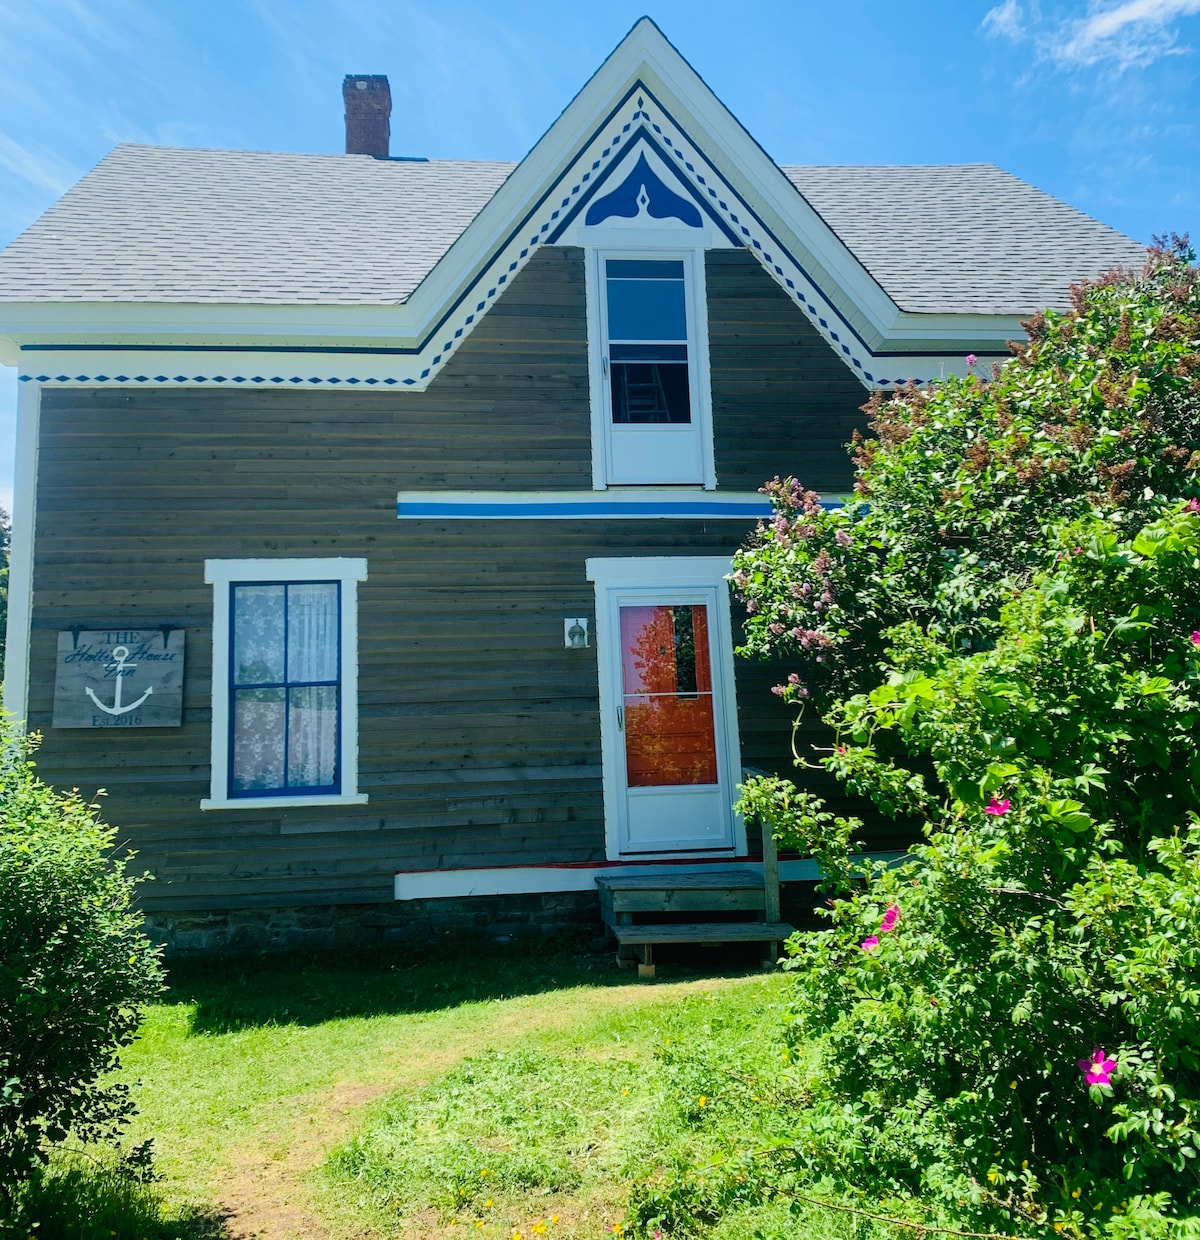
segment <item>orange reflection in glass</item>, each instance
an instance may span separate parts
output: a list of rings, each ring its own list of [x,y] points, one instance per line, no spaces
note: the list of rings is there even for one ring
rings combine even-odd
[[[718,783],[707,611],[703,605],[621,607],[620,619],[627,782],[630,787],[709,785]]]

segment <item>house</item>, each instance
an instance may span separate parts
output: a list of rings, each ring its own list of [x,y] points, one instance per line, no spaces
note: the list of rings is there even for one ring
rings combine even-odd
[[[56,784],[106,790],[105,812],[156,879],[142,897],[152,925],[180,947],[315,941],[468,922],[498,931],[520,919],[553,923],[593,915],[597,872],[743,858],[756,846],[731,808],[743,767],[789,768],[789,716],[768,691],[781,672],[734,659],[738,618],[725,581],[731,555],[765,511],[761,481],[792,472],[835,503],[852,481],[844,446],[871,391],[962,370],[966,354],[999,359],[1031,311],[1065,303],[1070,282],[1143,257],[1141,246],[994,167],[796,167],[775,165],[648,19],[640,20],[519,165],[390,156],[387,79],[353,75],[344,82],[348,155],[322,156],[119,146],[0,256],[0,361],[19,366],[19,437],[5,706],[43,736],[40,770]]]

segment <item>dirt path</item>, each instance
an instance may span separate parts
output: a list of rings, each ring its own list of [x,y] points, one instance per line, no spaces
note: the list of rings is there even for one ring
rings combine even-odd
[[[231,1234],[239,1240],[351,1240],[369,1233],[365,1227],[334,1223],[322,1216],[314,1196],[310,1177],[332,1150],[362,1122],[364,1110],[372,1101],[399,1088],[415,1091],[482,1047],[507,1048],[531,1035],[564,1030],[578,1025],[583,1017],[618,1005],[668,1002],[698,990],[710,991],[725,983],[711,979],[645,987],[635,984],[572,996],[571,1001],[532,1010],[522,1004],[497,1013],[494,1008],[481,1009],[478,1022],[438,1044],[381,1046],[375,1062],[346,1065],[346,1077],[319,1091],[294,1096],[282,1117],[256,1131],[253,1139],[234,1149],[220,1174],[219,1194]],[[414,1238],[446,1231],[431,1219],[406,1221],[403,1235]]]

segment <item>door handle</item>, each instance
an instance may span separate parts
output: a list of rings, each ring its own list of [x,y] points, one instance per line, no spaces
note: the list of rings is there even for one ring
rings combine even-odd
[[[624,712],[623,707],[618,706],[617,709],[617,724],[619,732],[624,730]]]
[[[602,356],[602,372],[604,377],[608,377],[609,371],[609,360],[607,356]]]

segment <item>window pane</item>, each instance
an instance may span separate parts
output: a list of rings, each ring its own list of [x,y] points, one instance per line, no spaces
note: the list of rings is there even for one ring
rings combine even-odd
[[[288,634],[288,682],[335,682],[338,677],[339,617],[339,588],[336,582],[295,584],[287,586]]]
[[[281,683],[284,678],[284,587],[280,585],[239,585],[234,587],[233,616],[234,643],[233,674],[235,684],[250,684]]]
[[[231,782],[231,791],[278,790],[284,787],[285,689],[279,688],[239,690],[234,693],[234,725]]]
[[[610,340],[651,340],[686,341],[687,333],[684,283],[682,279],[615,279],[610,276],[607,281],[608,335]]]
[[[687,364],[673,363],[635,363],[613,362],[609,364],[613,423],[636,424],[660,423],[685,424],[691,422],[691,407]]]
[[[337,687],[331,685],[295,688],[290,691],[289,723],[288,788],[329,788],[337,783]]]
[[[607,278],[673,279],[682,281],[684,277],[684,264],[682,260],[630,260],[610,259],[605,261]]]
[[[649,361],[686,362],[688,357],[686,344],[674,344],[666,343],[644,344],[617,343],[610,346],[610,362]]]

